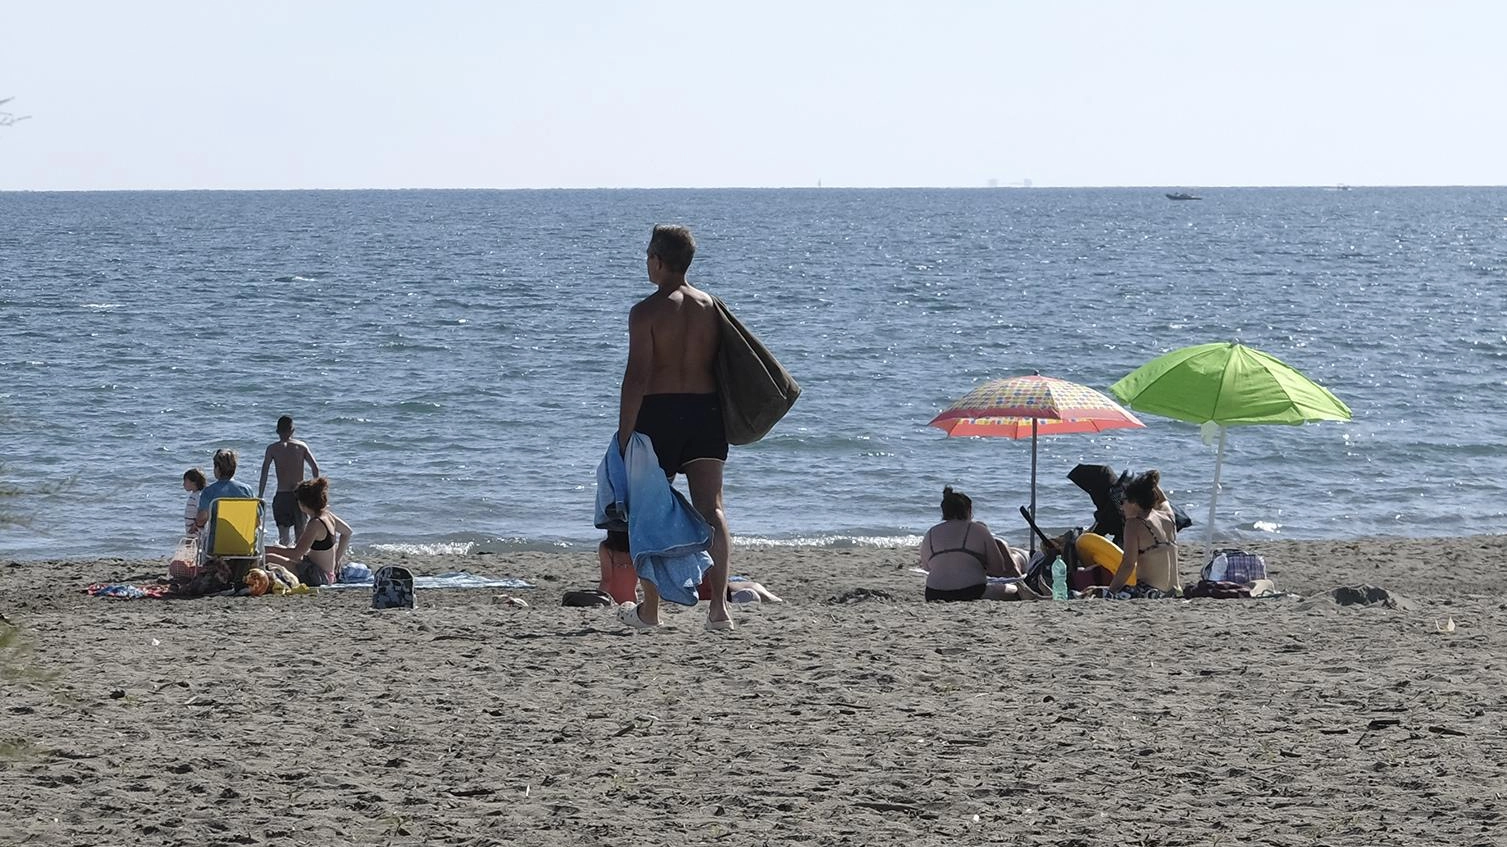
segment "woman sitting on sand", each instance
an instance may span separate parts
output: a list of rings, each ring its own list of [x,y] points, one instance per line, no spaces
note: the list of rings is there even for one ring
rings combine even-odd
[[[323,476],[300,482],[293,492],[299,507],[309,518],[294,547],[268,546],[266,553],[267,562],[285,566],[306,585],[317,586],[332,584],[337,581],[338,568],[348,549],[352,533],[351,526],[328,509],[328,480]]]
[[[1178,554],[1176,518],[1172,509],[1159,485],[1160,479],[1158,470],[1149,470],[1132,478],[1126,483],[1121,510],[1125,518],[1125,541],[1123,558],[1106,590],[1111,596],[1123,591],[1128,580],[1133,576],[1138,581],[1132,595],[1164,596],[1173,594],[1178,584]]]
[[[944,489],[941,503],[942,521],[927,531],[920,545],[921,567],[927,571],[925,594],[926,601],[970,601],[984,599],[1006,600],[1022,596],[1021,587],[1013,584],[989,584],[987,577],[1021,576],[1019,568],[1005,545],[997,541],[986,524],[972,519],[973,511],[971,498],[949,486]]]

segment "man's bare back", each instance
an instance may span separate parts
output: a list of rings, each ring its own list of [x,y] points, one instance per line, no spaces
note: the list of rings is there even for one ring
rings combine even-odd
[[[630,316],[630,328],[636,318],[646,324],[652,337],[652,360],[646,394],[680,393],[713,393],[717,390],[714,369],[719,333],[716,307],[711,297],[687,283],[668,291],[661,289],[637,304]]]
[[[317,466],[306,443],[298,440],[291,439],[273,443],[267,447],[264,462],[270,461],[275,469],[278,492],[291,491],[304,479],[303,467],[306,462],[311,465],[314,475],[318,475]]]
[[[719,322],[717,308],[711,296],[685,282],[683,274],[655,273],[660,268],[652,268],[649,277],[659,285],[658,290],[632,307],[629,318],[629,351],[621,395],[619,434],[622,444],[635,429],[643,398],[649,395],[678,394],[716,394],[717,386],[714,369],[719,340]]]

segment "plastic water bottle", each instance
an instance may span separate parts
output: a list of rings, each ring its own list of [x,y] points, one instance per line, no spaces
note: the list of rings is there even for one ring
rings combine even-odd
[[[1226,554],[1221,550],[1212,560],[1209,566],[1208,578],[1213,581],[1223,581],[1226,577],[1228,566],[1228,562]]]
[[[1067,600],[1069,596],[1066,564],[1060,555],[1054,558],[1051,567],[1051,584],[1052,596],[1054,600]]]

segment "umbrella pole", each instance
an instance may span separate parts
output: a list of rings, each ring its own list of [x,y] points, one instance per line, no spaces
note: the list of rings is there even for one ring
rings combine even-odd
[[[1037,434],[1038,418],[1032,418],[1031,490],[1030,509],[1033,523],[1036,518],[1036,489],[1037,467]],[[1033,558],[1036,551],[1036,538],[1033,531],[1029,536],[1030,546],[1030,554]]]
[[[1220,425],[1220,432],[1209,515],[1208,520],[1208,553],[1212,558],[1214,546],[1214,540],[1216,505],[1220,489],[1220,478],[1226,438],[1227,427]]]

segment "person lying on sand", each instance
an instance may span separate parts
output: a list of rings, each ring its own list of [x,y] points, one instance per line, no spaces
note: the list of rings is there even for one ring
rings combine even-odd
[[[770,591],[764,586],[746,576],[738,575],[730,575],[726,591],[727,601],[737,603],[765,602],[782,603],[782,599]],[[711,600],[711,579],[706,579],[698,587],[697,592],[700,600]]]

